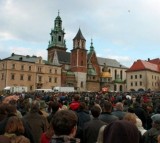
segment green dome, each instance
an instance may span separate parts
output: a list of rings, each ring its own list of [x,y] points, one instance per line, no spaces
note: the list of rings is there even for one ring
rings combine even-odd
[[[61,17],[59,15],[58,15],[55,20],[58,20],[56,21],[61,20]]]
[[[97,75],[96,71],[93,69],[88,69],[88,73],[87,71],[88,75]]]

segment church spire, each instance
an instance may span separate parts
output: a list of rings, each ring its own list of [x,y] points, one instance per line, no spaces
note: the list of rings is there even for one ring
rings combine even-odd
[[[91,38],[91,41],[90,52],[94,52],[93,40]]]
[[[84,40],[85,40],[85,39],[82,33],[80,27],[76,35],[73,40],[76,40],[74,39],[81,40],[79,39]]]
[[[76,35],[73,40],[73,47],[74,45],[73,49],[80,48],[81,49],[85,49],[86,47],[85,48],[86,44],[85,46],[86,42],[86,41],[80,29],[80,27]]]
[[[58,9],[58,17],[60,13],[60,12]]]
[[[66,45],[64,37],[65,33],[63,28],[62,30],[62,21],[61,19],[59,10],[58,9],[58,14],[54,21],[54,29],[51,29],[51,33],[50,34],[51,38],[49,42],[48,48],[53,48],[55,49],[57,47],[62,50],[66,51]]]
[[[61,18],[59,14],[60,14],[59,9],[58,11],[58,15],[55,19],[54,28],[54,30],[62,30],[62,22]]]

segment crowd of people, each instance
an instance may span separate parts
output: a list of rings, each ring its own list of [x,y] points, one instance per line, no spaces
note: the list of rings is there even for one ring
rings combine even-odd
[[[90,92],[85,92],[79,93],[73,92],[75,93],[17,93],[10,95],[1,96],[0,101],[0,143],[160,143],[160,95],[153,92],[147,92],[138,94],[128,93]]]

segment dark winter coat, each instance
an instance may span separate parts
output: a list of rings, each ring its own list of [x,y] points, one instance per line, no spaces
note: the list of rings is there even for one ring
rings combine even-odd
[[[58,136],[60,137],[53,136],[51,140],[51,143],[80,143],[80,140],[76,138],[71,138],[68,136]]]
[[[106,123],[102,121],[97,118],[94,118],[90,121],[85,123],[83,129],[83,143],[95,143],[97,140],[98,135],[99,131],[100,128],[104,125],[106,125]]]
[[[108,124],[114,121],[119,120],[119,118],[114,115],[110,114],[112,113],[106,112],[102,112],[100,116],[99,117],[100,121],[101,119],[102,121],[107,123]]]

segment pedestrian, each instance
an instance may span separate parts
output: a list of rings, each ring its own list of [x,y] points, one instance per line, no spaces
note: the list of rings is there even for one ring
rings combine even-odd
[[[56,112],[51,122],[54,132],[54,134],[51,140],[51,143],[80,143],[80,139],[75,138],[76,133],[77,129],[77,126],[78,118],[75,112],[71,110],[60,110]]]
[[[91,109],[91,113],[93,117],[93,119],[85,123],[83,129],[83,143],[95,143],[97,140],[98,135],[99,131],[100,128],[104,125],[106,125],[106,123],[102,121],[98,118],[101,112],[101,110],[100,106],[94,105]]]
[[[111,123],[107,126],[105,127],[103,135],[103,143],[139,143],[140,137],[139,131],[138,130],[136,126],[132,123],[128,121],[122,120],[118,120],[116,121]]]

